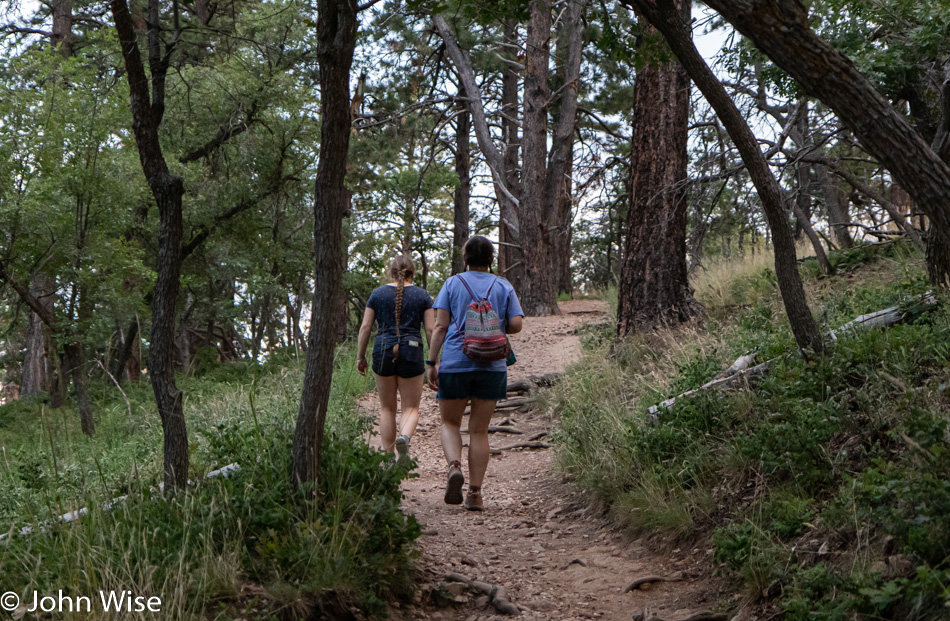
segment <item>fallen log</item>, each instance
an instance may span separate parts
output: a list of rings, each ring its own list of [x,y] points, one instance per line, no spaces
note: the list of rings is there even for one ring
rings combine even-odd
[[[861,328],[882,328],[901,323],[917,314],[934,308],[938,303],[932,291],[928,291],[916,300],[918,306],[912,307],[906,304],[893,306],[882,310],[862,315],[846,323],[837,330],[828,332],[831,340],[836,341],[839,335]],[[656,415],[660,408],[669,409],[679,400],[690,397],[702,391],[714,388],[726,388],[744,379],[748,379],[763,375],[768,372],[770,366],[777,358],[766,361],[750,368],[755,359],[755,351],[739,357],[729,368],[717,375],[715,379],[695,389],[687,391],[648,408],[649,415]]]
[[[530,441],[536,441],[547,436],[548,432],[547,431],[543,431],[534,434],[527,439]]]
[[[859,327],[869,328],[886,327],[902,322],[913,314],[907,305],[897,305],[882,310],[862,315],[843,325],[836,331],[830,331],[831,340],[837,340],[838,334],[842,334],[847,331],[852,331]],[[929,310],[937,305],[936,299],[932,291],[929,291],[918,299],[921,306],[913,310],[922,311]]]
[[[58,523],[63,524],[72,524],[90,512],[86,506],[82,508],[60,515],[55,518],[43,521],[36,525],[24,526],[17,531],[20,536],[29,535],[37,531],[42,532],[47,532],[51,526]],[[241,471],[238,463],[232,463],[206,474],[205,479],[211,479],[217,477],[228,478],[231,474]],[[129,495],[123,495],[102,503],[102,509],[106,512],[111,511],[114,507],[127,499]],[[12,535],[14,531],[12,527],[7,533],[0,533],[0,543]],[[164,490],[164,483],[159,483],[158,490]],[[189,479],[188,484],[194,485]]]

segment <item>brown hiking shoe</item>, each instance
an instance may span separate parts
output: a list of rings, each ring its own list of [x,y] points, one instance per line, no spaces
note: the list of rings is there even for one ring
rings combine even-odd
[[[459,461],[455,460],[449,466],[447,484],[444,500],[445,504],[456,505],[462,504],[463,500],[462,491],[461,491],[464,484],[464,476],[461,470],[461,465]]]
[[[465,499],[465,506],[468,511],[484,511],[483,503],[479,487],[470,486]]]

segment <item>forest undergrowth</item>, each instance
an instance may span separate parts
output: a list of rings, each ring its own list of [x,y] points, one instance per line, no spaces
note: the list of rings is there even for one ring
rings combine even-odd
[[[161,429],[148,382],[123,386],[129,402],[113,387],[102,386],[96,398],[98,432],[94,439],[81,434],[78,414],[71,406],[52,411],[39,399],[24,400],[0,407],[0,523],[11,536],[0,544],[0,590],[18,592],[24,605],[32,603],[32,593],[94,596],[101,590],[126,590],[137,596],[159,596],[163,612],[154,618],[198,619],[233,618],[269,619],[315,617],[347,618],[353,608],[370,613],[383,612],[386,602],[410,594],[411,543],[420,535],[417,522],[400,511],[402,469],[383,466],[384,455],[369,448],[363,439],[369,423],[356,409],[356,399],[371,387],[355,370],[355,352],[346,346],[339,351],[334,375],[319,503],[311,505],[297,501],[290,485],[291,444],[304,362],[291,353],[273,354],[265,364],[199,362],[193,376],[181,379],[186,395],[185,409],[191,436],[191,487],[172,498],[163,498],[157,487],[161,479]],[[91,510],[75,524],[54,523],[42,531],[20,536],[19,527],[41,523],[84,506]],[[235,462],[241,470],[208,479],[204,474]],[[125,618],[95,608],[82,618]],[[118,496],[127,497],[106,512],[102,504]]]
[[[710,570],[740,579],[745,592],[743,607],[777,610],[788,619],[920,619],[944,618],[950,611],[950,423],[950,312],[944,299],[935,310],[925,312],[918,300],[929,288],[920,253],[899,243],[840,251],[830,255],[838,274],[825,278],[813,258],[801,263],[809,300],[825,332],[866,313],[902,304],[907,321],[886,329],[860,330],[840,335],[825,356],[806,359],[797,350],[784,315],[767,254],[708,266],[692,283],[708,314],[703,324],[647,334],[616,345],[612,322],[587,334],[585,357],[547,397],[548,405],[561,413],[558,466],[600,503],[612,518],[631,532],[675,544],[705,541],[712,551]],[[709,381],[741,355],[756,350],[759,361],[776,358],[767,375],[740,389],[705,391],[651,415],[648,407]]]

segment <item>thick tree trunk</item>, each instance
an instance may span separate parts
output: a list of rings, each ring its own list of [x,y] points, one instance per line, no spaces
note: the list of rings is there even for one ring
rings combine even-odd
[[[547,175],[545,201],[553,208],[554,218],[553,255],[556,267],[558,293],[572,294],[573,284],[571,269],[571,231],[573,153],[582,49],[583,18],[587,0],[568,3],[558,25],[557,55],[560,63],[559,82],[560,95],[557,99],[557,106]]]
[[[20,398],[32,397],[42,393],[50,393],[53,387],[54,355],[49,328],[36,312],[30,311],[26,342],[26,350],[23,369],[20,380]],[[53,313],[53,300],[55,292],[55,283],[49,276],[37,275],[31,284],[30,291],[33,297],[48,310],[49,315]]]
[[[823,352],[824,345],[820,330],[807,304],[795,254],[795,244],[785,211],[783,191],[773,175],[755,137],[723,86],[709,68],[693,44],[691,28],[683,15],[659,0],[625,0],[627,4],[644,14],[654,27],[660,30],[693,81],[716,112],[740,153],[759,194],[770,230],[774,249],[776,277],[793,333],[801,350]]]
[[[470,137],[471,123],[470,114],[467,110],[467,104],[463,103],[464,111],[457,116],[456,137],[455,169],[459,179],[459,184],[455,190],[454,197],[453,236],[452,261],[452,274],[457,274],[465,270],[461,251],[470,234],[469,211],[471,191],[471,170]],[[500,227],[500,232],[505,227]]]
[[[349,75],[352,63],[358,25],[356,0],[317,0],[317,46],[321,99],[321,147],[315,185],[314,214],[314,237],[316,253],[315,294],[312,309],[305,376],[292,450],[292,483],[297,490],[316,494],[321,467],[323,438],[332,377],[337,322],[341,321],[339,310],[344,302],[342,287],[343,262],[342,223],[348,208],[349,196],[344,184],[351,125],[349,102]]]
[[[55,0],[52,5],[52,35],[51,40],[54,45],[58,45],[64,57],[70,57],[72,54],[73,37],[72,32],[72,0]]]
[[[152,297],[152,325],[148,359],[149,375],[163,427],[164,473],[165,489],[183,488],[187,485],[189,460],[187,434],[182,404],[182,395],[175,384],[174,363],[176,309],[179,287],[181,257],[183,180],[169,172],[162,150],[158,134],[164,111],[164,86],[169,50],[162,54],[159,48],[159,0],[149,0],[149,47],[150,77],[145,71],[132,20],[126,0],[109,0],[124,60],[129,85],[132,115],[132,127],[139,153],[141,166],[156,202],[159,214],[158,269]],[[152,85],[150,94],[149,77]]]
[[[681,65],[674,59],[660,61],[651,59],[638,70],[635,82],[630,174],[628,183],[629,209],[625,224],[625,244],[618,297],[618,337],[625,337],[640,330],[686,321],[701,312],[700,304],[694,300],[688,280],[686,250],[687,207],[686,203],[687,145],[690,96],[689,80]],[[687,19],[690,13],[691,0],[676,0],[673,9]],[[656,35],[656,30],[641,17],[641,28],[644,38]]]
[[[560,314],[557,304],[557,272],[554,260],[554,236],[553,207],[546,199],[547,167],[547,108],[550,95],[548,82],[549,74],[549,49],[552,21],[550,0],[531,0],[529,7],[530,16],[527,31],[525,63],[522,182],[521,217],[521,244],[525,268],[524,280],[518,293],[523,310],[530,316]]]
[[[865,148],[887,167],[898,183],[910,193],[916,203],[931,218],[934,233],[950,244],[950,168],[858,70],[850,60],[816,35],[812,30],[804,6],[798,2],[774,0],[710,0],[706,2],[745,35],[764,53],[799,82],[807,92],[825,103],[848,125]]]
[[[521,201],[520,154],[521,149],[519,87],[521,76],[516,67],[518,56],[518,21],[513,19],[507,19],[504,24],[503,38],[504,48],[502,54],[507,60],[502,71],[502,117],[501,121],[504,145],[503,162],[505,182],[510,192],[517,200]],[[520,291],[524,276],[524,264],[520,246],[520,239],[509,227],[504,225],[505,214],[501,212],[500,217],[499,228],[498,273],[506,278]],[[500,208],[504,205],[499,201]]]

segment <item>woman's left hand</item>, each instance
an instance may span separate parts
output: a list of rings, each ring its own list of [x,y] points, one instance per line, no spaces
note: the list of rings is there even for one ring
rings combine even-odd
[[[357,370],[361,375],[365,376],[367,371],[368,365],[366,358],[362,357],[357,360]]]
[[[436,366],[432,365],[427,365],[426,370],[426,379],[429,386],[432,390],[437,391],[439,387],[439,376],[438,371]]]

